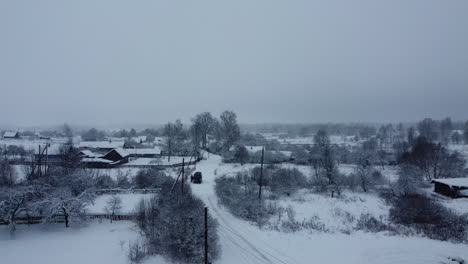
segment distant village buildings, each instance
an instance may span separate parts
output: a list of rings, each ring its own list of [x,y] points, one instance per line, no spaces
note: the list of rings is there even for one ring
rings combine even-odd
[[[20,137],[19,132],[15,131],[6,131],[3,136],[4,139],[19,139]]]

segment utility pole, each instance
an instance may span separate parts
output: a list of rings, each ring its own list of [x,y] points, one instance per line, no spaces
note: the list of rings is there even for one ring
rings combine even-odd
[[[259,186],[259,200],[261,200],[262,186],[263,175],[263,171],[264,155],[264,147],[262,148],[261,165],[260,177]]]
[[[45,165],[44,174],[47,174],[48,168],[48,146],[49,148],[48,144],[46,144],[45,155],[46,155],[45,160]]]
[[[38,173],[39,177],[43,176],[41,174],[41,161],[40,163],[41,155],[41,147],[39,144],[38,149],[38,171],[39,169]]]
[[[206,264],[210,263],[208,261],[208,207],[205,207],[204,223],[205,225],[205,236],[204,234],[205,242],[205,253],[205,264]]]
[[[181,192],[184,193],[184,171],[185,163],[185,159],[183,158],[182,164],[182,168],[181,175],[182,173],[181,177],[182,175],[181,180]]]

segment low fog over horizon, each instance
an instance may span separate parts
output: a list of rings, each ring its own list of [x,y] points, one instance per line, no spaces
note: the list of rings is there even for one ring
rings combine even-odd
[[[49,1],[5,1],[0,4],[0,86],[1,92],[0,125],[13,126],[59,125],[65,122],[78,125],[107,126],[130,124],[161,124],[178,118],[187,123],[196,113],[208,111],[216,115],[227,109],[235,111],[241,123],[380,122],[412,122],[428,117],[439,119],[449,116],[454,120],[466,120],[468,111],[468,30],[468,1],[438,1],[434,0],[396,1],[251,1],[241,0],[228,3],[216,1],[181,2],[177,1],[141,1],[137,4],[126,1],[86,1],[77,2]]]

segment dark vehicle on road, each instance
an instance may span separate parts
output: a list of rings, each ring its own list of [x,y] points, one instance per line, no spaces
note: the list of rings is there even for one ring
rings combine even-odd
[[[197,184],[201,184],[202,182],[202,173],[200,172],[196,172],[191,176],[190,180],[191,182]]]

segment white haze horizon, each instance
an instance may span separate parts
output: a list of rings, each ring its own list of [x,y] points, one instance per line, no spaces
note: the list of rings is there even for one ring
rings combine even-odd
[[[466,120],[468,116],[468,15],[468,1],[406,0],[384,1],[367,0],[295,1],[233,1],[228,3],[210,0],[192,2],[143,0],[137,4],[123,0],[83,1],[73,2],[53,0],[38,1],[4,1],[0,3],[0,112],[0,125],[19,126],[55,125],[65,123],[90,126],[111,126],[117,124],[162,124],[179,118],[186,123],[197,113],[208,111],[217,116],[224,110],[233,110],[241,123],[415,122],[426,117],[440,119],[448,116],[455,120]]]

